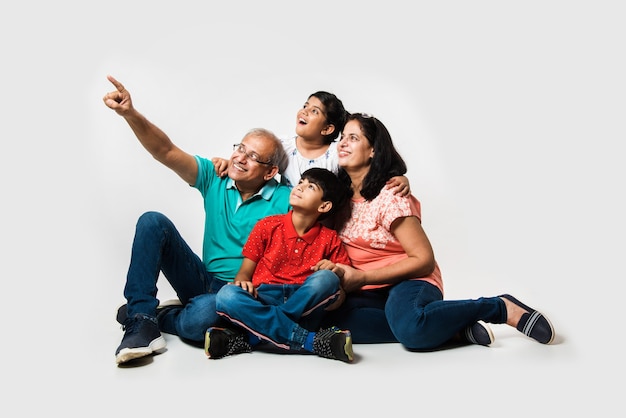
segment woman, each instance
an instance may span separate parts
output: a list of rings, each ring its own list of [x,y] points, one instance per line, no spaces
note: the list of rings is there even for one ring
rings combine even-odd
[[[350,216],[338,232],[346,247],[353,266],[340,265],[345,271],[341,284],[348,295],[346,301],[338,310],[329,313],[327,321],[343,329],[351,329],[354,343],[399,342],[409,349],[418,350],[435,349],[459,336],[472,343],[488,345],[493,342],[493,335],[486,323],[507,323],[540,343],[549,344],[554,340],[554,329],[546,317],[509,295],[468,300],[443,300],[443,281],[428,238],[421,226],[420,203],[413,195],[401,196],[384,187],[389,177],[406,174],[406,164],[396,150],[385,126],[374,117],[359,113],[349,115],[338,145],[339,177],[351,187],[353,192]]]

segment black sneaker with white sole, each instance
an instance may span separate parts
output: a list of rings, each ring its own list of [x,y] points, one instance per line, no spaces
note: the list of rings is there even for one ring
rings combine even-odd
[[[117,364],[125,363],[131,360],[147,356],[165,348],[166,342],[159,330],[156,319],[143,314],[136,314],[133,318],[126,318],[123,324],[123,328],[125,333],[120,345],[115,352]]]

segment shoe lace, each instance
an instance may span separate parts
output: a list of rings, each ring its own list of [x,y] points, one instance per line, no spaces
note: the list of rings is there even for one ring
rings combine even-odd
[[[121,325],[121,329],[124,331],[133,331],[134,328],[137,322],[138,321],[133,318],[127,318],[125,322],[122,324]]]
[[[136,316],[134,317],[128,317],[121,326],[122,330],[131,332],[135,331],[142,319],[151,319],[147,317]]]

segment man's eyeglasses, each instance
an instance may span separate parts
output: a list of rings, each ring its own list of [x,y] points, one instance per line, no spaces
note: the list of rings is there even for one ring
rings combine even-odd
[[[233,144],[233,149],[236,153],[245,155],[247,159],[255,163],[266,165],[271,165],[274,164],[270,161],[262,161],[260,160],[260,156],[254,152],[252,152],[248,153],[244,144],[242,143],[238,143],[240,144]]]

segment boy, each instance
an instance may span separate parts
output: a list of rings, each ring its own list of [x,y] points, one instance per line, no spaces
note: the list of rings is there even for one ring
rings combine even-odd
[[[333,327],[315,332],[318,328],[325,310],[337,308],[341,295],[340,278],[344,272],[335,263],[351,264],[347,254],[335,231],[322,225],[320,221],[332,216],[347,202],[348,191],[334,173],[322,168],[311,168],[303,173],[299,182],[291,191],[289,201],[292,208],[287,214],[270,216],[259,221],[252,230],[243,249],[244,260],[232,284],[222,287],[216,297],[216,309],[218,314],[230,320],[233,325],[227,328],[213,327],[207,330],[205,338],[205,353],[209,358],[216,359],[233,354],[252,351],[252,346],[263,340],[271,343],[280,349],[314,353],[323,357],[351,362],[353,358],[350,332]]]

